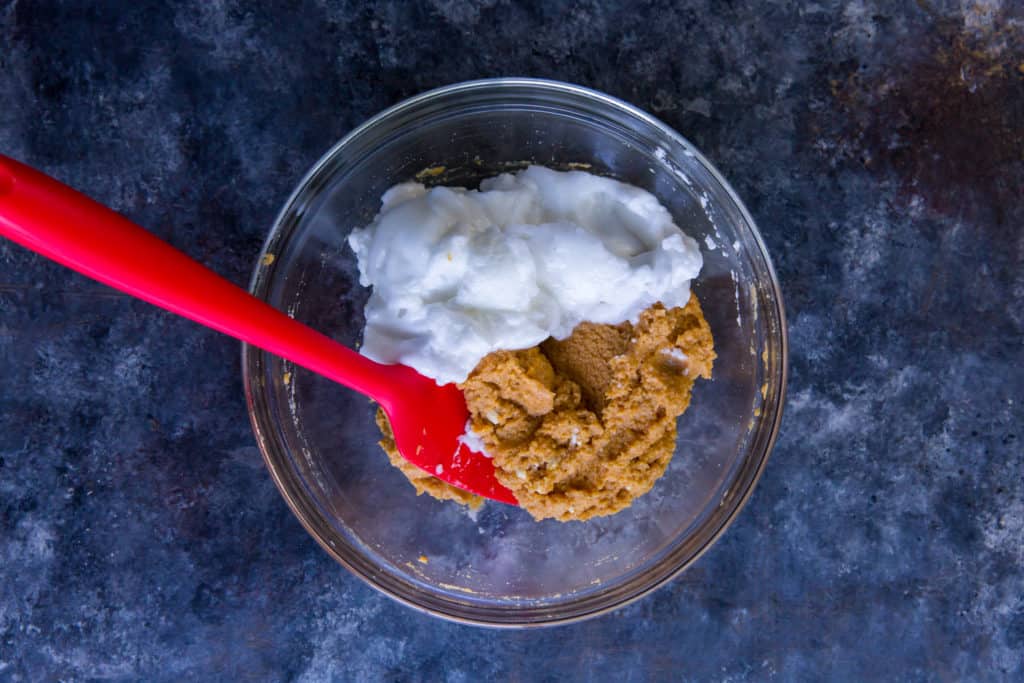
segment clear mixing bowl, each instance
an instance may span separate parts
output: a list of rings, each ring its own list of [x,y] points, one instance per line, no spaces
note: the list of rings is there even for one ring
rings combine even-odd
[[[696,560],[735,518],[763,470],[780,422],[786,373],[786,328],[778,283],[755,224],[727,182],[689,142],[653,117],[610,96],[564,83],[526,79],[496,79],[457,84],[411,98],[369,120],[332,148],[304,178],[274,223],[252,278],[251,293],[352,348],[359,345],[368,290],[360,287],[355,259],[345,242],[350,230],[368,223],[378,212],[382,193],[396,183],[416,178],[431,184],[474,186],[482,179],[532,162],[562,169],[580,166],[652,191],[671,212],[680,226],[703,246],[705,265],[694,287],[713,331],[718,356],[712,381],[698,381],[690,409],[680,419],[676,454],[664,477],[629,509],[613,516],[582,522],[535,521],[520,508],[490,502],[473,517],[462,506],[417,495],[379,449],[373,404],[366,398],[253,347],[242,349],[246,394],[254,431],[272,477],[299,520],[330,555],[370,585],[412,607],[453,620],[501,626],[526,626],[579,620],[624,605],[664,583]]]

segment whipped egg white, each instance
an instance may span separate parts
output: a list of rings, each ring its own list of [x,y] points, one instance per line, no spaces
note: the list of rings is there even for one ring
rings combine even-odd
[[[699,245],[676,226],[668,210],[649,192],[626,183],[580,171],[559,172],[536,165],[514,174],[503,174],[482,182],[478,191],[452,187],[429,188],[415,181],[394,186],[383,195],[381,211],[368,226],[353,231],[347,241],[357,256],[361,284],[373,288],[365,310],[366,324],[361,352],[377,362],[406,364],[441,384],[464,381],[480,360],[493,351],[531,348],[548,338],[565,339],[581,321],[603,324],[635,322],[641,312],[658,301],[668,308],[684,306],[690,297],[689,285],[703,267]]]

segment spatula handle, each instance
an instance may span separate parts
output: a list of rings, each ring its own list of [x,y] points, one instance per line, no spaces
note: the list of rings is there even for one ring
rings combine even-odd
[[[118,214],[65,185],[21,163],[0,155],[0,234],[52,260],[128,294],[263,349],[386,403],[396,378],[391,375],[410,369],[378,364],[298,322],[240,288]]]

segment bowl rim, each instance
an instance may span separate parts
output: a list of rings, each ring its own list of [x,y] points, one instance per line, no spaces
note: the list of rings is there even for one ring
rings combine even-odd
[[[247,288],[255,297],[262,281],[268,277],[263,261],[278,238],[285,220],[293,214],[319,174],[349,144],[385,121],[433,99],[480,90],[522,88],[571,95],[597,101],[640,119],[691,153],[720,185],[749,228],[769,276],[771,297],[779,331],[779,362],[777,387],[774,397],[775,413],[757,464],[744,490],[715,529],[692,555],[663,575],[603,606],[552,618],[523,622],[495,621],[453,614],[393,592],[344,557],[317,531],[308,515],[314,514],[294,494],[284,475],[272,461],[263,427],[258,421],[253,374],[249,372],[250,357],[257,359],[264,351],[245,343],[241,344],[241,356],[245,399],[252,429],[268,472],[289,508],[309,535],[337,562],[374,590],[416,611],[456,623],[500,629],[536,628],[569,624],[597,617],[627,606],[671,582],[700,559],[735,521],[751,497],[765,469],[778,437],[785,407],[788,376],[788,328],[780,283],[761,233],[749,211],[732,186],[709,160],[688,140],[666,123],[633,105],[611,95],[586,87],[556,80],[524,77],[500,77],[463,81],[432,89],[405,99],[381,111],[354,128],[328,149],[304,175],[278,212],[257,257]]]

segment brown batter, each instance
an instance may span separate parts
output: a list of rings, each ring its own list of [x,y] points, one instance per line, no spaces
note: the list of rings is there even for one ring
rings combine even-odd
[[[462,386],[471,415],[472,428],[493,457],[498,479],[515,493],[522,507],[537,519],[582,520],[618,512],[649,490],[664,472],[675,450],[676,418],[687,409],[696,377],[710,378],[715,357],[711,332],[694,295],[684,308],[667,309],[657,303],[642,313],[637,324],[605,325],[583,323],[564,341],[550,339],[534,349],[496,352],[484,357]],[[393,464],[404,472],[419,492],[477,507],[482,499],[442,482],[405,461],[396,451],[386,419],[380,411],[377,419],[385,438],[380,442]]]

